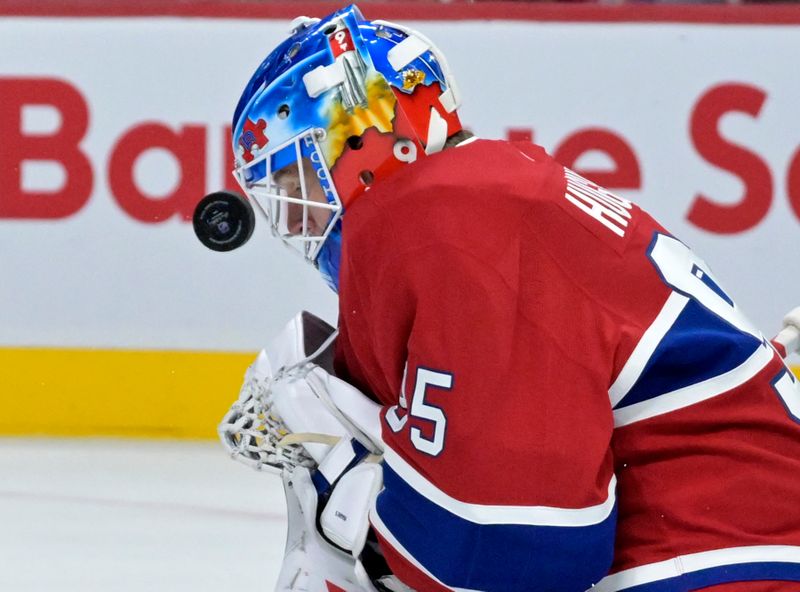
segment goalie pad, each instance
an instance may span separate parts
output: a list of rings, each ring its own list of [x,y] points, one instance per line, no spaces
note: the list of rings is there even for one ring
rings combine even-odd
[[[344,473],[333,488],[327,503],[320,516],[320,527],[327,538],[339,547],[351,552],[355,557],[359,556],[364,547],[369,527],[368,512],[382,485],[382,470],[380,465],[372,463],[361,463]]]
[[[318,498],[317,492],[308,469],[304,467],[299,467],[292,472],[285,471],[283,475],[284,490],[286,494],[288,517],[287,541],[284,559],[275,590],[279,592],[328,592],[339,589],[345,592],[376,592],[369,580],[359,576],[363,570],[356,569],[356,561],[352,556],[331,546],[321,537],[316,529],[316,521]],[[379,470],[379,466],[371,465]]]

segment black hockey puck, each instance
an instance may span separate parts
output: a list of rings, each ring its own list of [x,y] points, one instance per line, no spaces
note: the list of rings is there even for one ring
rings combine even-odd
[[[235,249],[246,243],[251,236],[255,225],[255,215],[251,205],[247,199],[235,193],[228,191],[218,191],[207,195],[200,200],[195,208],[193,219],[194,232],[201,243],[212,250],[223,252]]]

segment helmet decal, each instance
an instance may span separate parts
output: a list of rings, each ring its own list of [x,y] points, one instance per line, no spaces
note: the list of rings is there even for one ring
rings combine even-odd
[[[267,124],[264,119],[260,119],[255,123],[248,118],[243,127],[242,133],[239,138],[239,147],[242,158],[247,162],[253,161],[254,156],[254,152],[267,144],[268,139],[264,133]]]
[[[333,103],[330,108],[330,125],[325,143],[326,161],[333,167],[346,148],[361,149],[363,145],[357,148],[358,144],[350,138],[359,138],[369,129],[373,128],[382,133],[392,133],[395,114],[396,97],[391,89],[379,74],[366,81],[364,104],[349,109],[345,107],[344,103]],[[353,144],[348,146],[348,140]]]

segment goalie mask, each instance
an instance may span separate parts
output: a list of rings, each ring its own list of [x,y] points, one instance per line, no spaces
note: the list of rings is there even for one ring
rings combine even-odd
[[[459,95],[444,57],[432,43],[417,32],[389,22],[365,20],[356,6],[349,6],[321,20],[301,17],[293,21],[293,34],[264,60],[243,92],[233,118],[233,147],[236,165],[234,175],[248,197],[266,217],[274,234],[317,267],[329,285],[337,292],[343,216],[355,200],[383,178],[415,160],[443,149],[446,139],[462,129],[456,111]]]

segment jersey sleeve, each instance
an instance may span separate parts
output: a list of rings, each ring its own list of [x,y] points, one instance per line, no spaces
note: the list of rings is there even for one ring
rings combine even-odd
[[[563,336],[582,340],[581,331],[596,331],[596,324],[588,319],[591,309],[580,292],[566,283],[563,288],[542,290],[535,276],[529,276],[517,248],[501,253],[440,243],[419,245],[388,262],[393,283],[385,291],[371,294],[369,316],[385,328],[385,334],[375,337],[374,351],[403,351],[403,365],[399,397],[383,411],[384,483],[370,518],[391,568],[405,583],[418,590],[473,590],[507,592],[532,589],[582,592],[606,575],[612,559],[616,513],[615,482],[609,445],[612,423],[605,376],[583,351],[571,351]],[[569,305],[584,320],[552,316]]]

